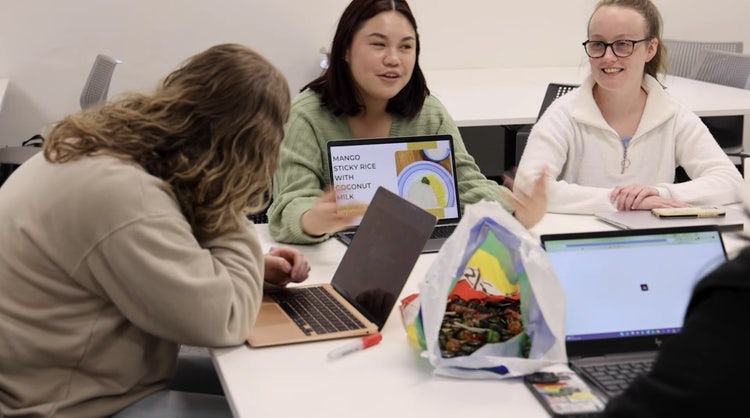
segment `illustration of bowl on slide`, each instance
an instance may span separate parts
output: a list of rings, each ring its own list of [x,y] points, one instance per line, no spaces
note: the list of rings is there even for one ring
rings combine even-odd
[[[443,167],[435,163],[427,161],[419,161],[408,165],[400,174],[398,180],[399,193],[401,196],[424,209],[443,208],[454,206],[456,197],[451,174]]]
[[[432,161],[438,162],[443,160],[449,156],[450,152],[449,148],[431,148],[427,149],[423,149],[422,152],[426,158]]]

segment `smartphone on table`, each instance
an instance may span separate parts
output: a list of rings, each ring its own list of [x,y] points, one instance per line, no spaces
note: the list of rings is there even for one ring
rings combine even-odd
[[[698,218],[719,217],[727,215],[725,209],[714,207],[689,207],[685,208],[655,208],[651,210],[652,214],[660,218]]]
[[[528,375],[524,377],[524,383],[536,398],[553,418],[586,418],[600,416],[606,405],[577,374],[571,371],[565,372],[541,372]]]

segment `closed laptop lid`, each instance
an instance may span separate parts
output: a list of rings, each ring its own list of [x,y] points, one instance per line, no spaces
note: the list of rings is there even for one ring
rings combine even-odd
[[[453,143],[451,135],[423,135],[380,138],[332,140],[327,143],[329,173],[340,210],[349,210],[359,215],[363,215],[378,186],[383,187],[411,202],[434,215],[440,223],[456,223],[460,218],[460,205],[456,175]]]
[[[663,340],[681,330],[686,309],[696,283],[711,271],[727,259],[721,235],[717,226],[687,227],[590,232],[543,235],[541,240],[566,295],[566,345],[569,357],[587,356],[640,351],[656,350]]]
[[[599,220],[622,229],[637,229],[666,228],[686,226],[711,225],[716,225],[723,230],[742,230],[746,218],[743,212],[736,208],[717,206],[726,212],[724,216],[700,218],[696,217],[692,218],[684,218],[680,217],[670,218],[662,218],[652,215],[651,211],[645,210],[621,211],[596,213],[595,216]]]
[[[358,230],[340,263],[331,282],[334,289],[371,321],[380,328],[384,325],[414,266],[422,251],[423,247],[435,225],[436,220],[434,216],[384,188],[378,187],[375,196],[369,207]]]

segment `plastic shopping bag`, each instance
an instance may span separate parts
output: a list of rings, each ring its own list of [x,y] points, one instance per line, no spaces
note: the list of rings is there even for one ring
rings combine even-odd
[[[564,341],[564,321],[565,303],[564,294],[546,254],[536,239],[513,217],[496,202],[481,202],[466,207],[466,212],[455,231],[442,247],[419,288],[419,294],[410,296],[402,301],[401,309],[409,340],[421,347],[438,375],[477,378],[504,378],[524,375],[554,364],[567,362]]]

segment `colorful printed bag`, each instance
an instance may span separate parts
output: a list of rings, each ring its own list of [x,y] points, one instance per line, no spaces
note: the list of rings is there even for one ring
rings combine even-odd
[[[519,376],[534,372],[553,364],[565,363],[564,324],[565,303],[564,294],[545,252],[530,232],[496,202],[482,202],[466,206],[466,212],[454,233],[442,247],[419,288],[419,293],[405,298],[401,305],[402,318],[410,340],[421,348],[439,375],[476,378],[502,378]]]

